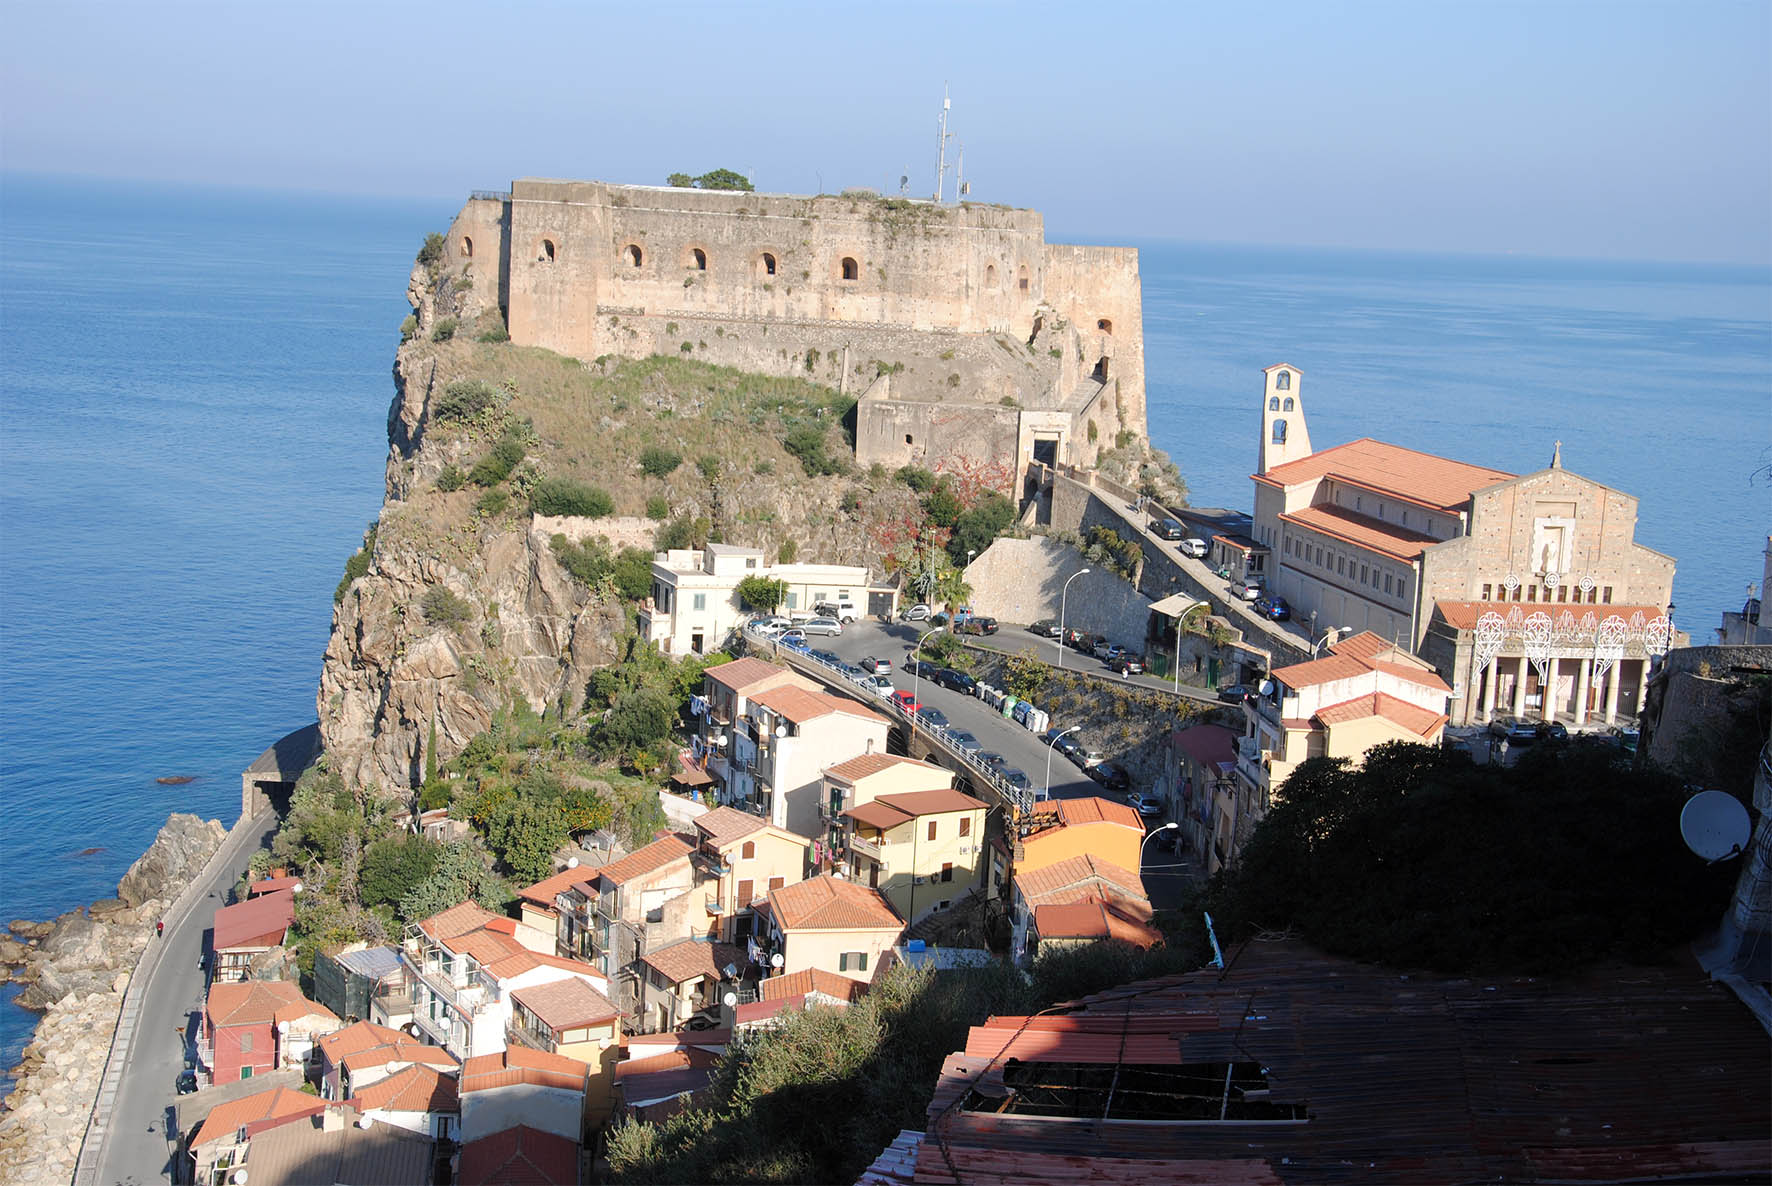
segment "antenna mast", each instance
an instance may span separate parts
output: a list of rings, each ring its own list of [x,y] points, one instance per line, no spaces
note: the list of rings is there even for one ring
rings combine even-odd
[[[934,200],[937,205],[942,204],[945,185],[945,149],[949,134],[947,130],[947,120],[951,102],[949,98],[947,84],[944,83],[944,97],[938,125],[938,165],[937,174],[938,182]]]

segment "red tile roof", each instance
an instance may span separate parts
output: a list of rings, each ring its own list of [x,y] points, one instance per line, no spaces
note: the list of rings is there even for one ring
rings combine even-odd
[[[1511,611],[1520,610],[1525,616],[1535,612],[1545,612],[1554,620],[1567,610],[1579,624],[1586,615],[1593,614],[1596,625],[1615,615],[1627,624],[1634,616],[1641,614],[1645,623],[1665,613],[1666,608],[1645,605],[1549,603],[1441,600],[1434,603],[1440,617],[1458,630],[1474,630],[1478,620],[1484,613],[1493,612],[1505,619]]]
[[[1294,690],[1311,687],[1379,672],[1440,692],[1449,693],[1450,689],[1436,673],[1391,644],[1368,631],[1331,645],[1330,654],[1318,659],[1274,669],[1272,676]]]
[[[355,1092],[347,1103],[361,1111],[376,1109],[389,1111],[451,1113],[459,1112],[458,1084],[455,1073],[446,1073],[430,1066],[415,1065],[397,1072]]]
[[[579,884],[618,886],[636,878],[658,871],[678,860],[686,861],[696,845],[687,838],[674,833],[661,838],[618,860],[595,869],[584,870]]]
[[[1143,823],[1137,812],[1127,804],[1095,796],[1077,799],[1049,800],[1037,806],[1032,817],[1034,828],[1025,838],[1031,840],[1061,828],[1103,823],[1133,828],[1142,835],[1144,831]]]
[[[688,939],[660,948],[640,957],[642,962],[655,969],[672,984],[682,984],[699,976],[717,982],[725,977],[724,969],[728,964],[743,967],[746,962],[744,953],[734,946]]]
[[[550,911],[555,908],[555,898],[576,883],[585,879],[588,870],[578,867],[572,867],[558,872],[532,885],[518,890],[516,894],[519,898]]]
[[[770,891],[767,897],[769,909],[778,925],[784,930],[877,930],[900,929],[904,924],[883,894],[876,890],[827,875],[821,876]]]
[[[783,1000],[789,998],[802,998],[816,992],[851,1003],[863,996],[869,987],[866,983],[835,973],[816,968],[808,968],[797,972],[765,979],[759,985],[759,997],[765,1001]]]
[[[1447,716],[1402,700],[1384,693],[1374,693],[1321,709],[1311,719],[1323,725],[1337,725],[1374,717],[1381,717],[1422,738],[1428,738],[1448,720]]]
[[[988,805],[973,797],[955,789],[944,789],[879,795],[875,801],[884,803],[913,817],[988,809]]]
[[[205,1010],[215,1026],[272,1024],[308,1016],[337,1020],[336,1015],[324,1006],[307,999],[294,981],[262,981],[217,982],[210,987]]]
[[[1282,513],[1278,516],[1281,520],[1402,561],[1412,561],[1430,546],[1442,542],[1440,538],[1399,526],[1331,504],[1324,504]]]
[[[295,896],[293,890],[270,893],[219,909],[214,915],[212,941],[213,949],[219,952],[239,948],[267,948],[281,945],[294,917]]]
[[[770,689],[750,697],[752,704],[765,708],[788,720],[797,724],[834,714],[841,714],[883,724],[891,724],[886,718],[846,698],[791,686]]]
[[[1148,950],[1164,941],[1160,931],[1094,894],[1087,894],[1077,901],[1037,905],[1034,910],[1034,927],[1041,939],[1118,939]]]
[[[509,1046],[504,1051],[470,1058],[463,1066],[459,1089],[462,1095],[520,1084],[582,1091],[589,1068],[580,1060],[519,1046]]]
[[[293,874],[276,877],[268,877],[249,883],[247,889],[249,898],[256,897],[285,890],[292,891],[301,884],[301,879]]]
[[[705,669],[703,674],[730,690],[741,694],[748,688],[780,676],[795,674],[786,668],[777,666],[753,657],[745,657],[730,662]]]
[[[579,1181],[579,1144],[571,1139],[527,1126],[519,1126],[466,1142],[462,1147],[457,1180],[461,1186],[575,1186]]]
[[[511,997],[556,1032],[606,1023],[620,1016],[620,1011],[605,996],[583,980],[575,977],[566,977],[559,980],[514,990]]]
[[[865,826],[883,831],[887,831],[914,820],[914,816],[879,800],[875,799],[846,810],[842,814]]]
[[[205,1118],[191,1142],[192,1149],[219,1138],[231,1138],[236,1131],[245,1127],[253,1132],[317,1114],[325,1109],[326,1103],[315,1096],[280,1086],[217,1105]]]
[[[464,901],[422,921],[418,925],[425,934],[435,940],[445,940],[484,928],[486,924],[502,917],[486,910],[470,900]]]
[[[742,839],[768,826],[768,821],[758,816],[727,806],[721,806],[705,813],[693,820],[697,831],[710,840],[717,846],[722,846]]]
[[[418,1063],[453,1070],[458,1066],[457,1060],[444,1048],[426,1044],[400,1031],[366,1021],[360,1021],[320,1038],[318,1044],[325,1060],[355,1072],[364,1068],[396,1062]]]
[[[1015,873],[1016,890],[1032,905],[1078,900],[1090,892],[1100,893],[1099,885],[1115,887],[1129,897],[1133,904],[1143,903],[1142,916],[1148,918],[1150,911],[1148,897],[1138,874],[1089,854],[1066,859],[1039,869]]]
[[[1515,477],[1513,473],[1454,461],[1363,437],[1269,469],[1265,474],[1252,475],[1256,481],[1283,488],[1331,476],[1378,492],[1447,511],[1466,502],[1472,493]]]
[[[320,1038],[317,1045],[326,1060],[336,1064],[349,1055],[376,1047],[402,1042],[415,1042],[410,1036],[398,1030],[365,1020],[361,1020]]]
[[[877,752],[857,756],[830,766],[825,771],[825,775],[851,783],[896,766],[910,766],[932,772],[932,776],[945,776],[951,786],[953,774],[939,766],[907,757]]]

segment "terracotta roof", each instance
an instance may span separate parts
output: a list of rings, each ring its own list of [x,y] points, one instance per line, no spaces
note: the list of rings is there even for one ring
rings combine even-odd
[[[770,891],[767,900],[775,921],[784,930],[881,930],[902,928],[904,923],[879,891],[831,876],[827,874]]]
[[[212,946],[217,951],[246,947],[272,947],[281,944],[294,916],[295,896],[293,890],[270,893],[216,910],[213,921]]]
[[[205,1010],[215,1026],[270,1024],[280,1021],[291,1021],[309,1015],[335,1020],[337,1016],[324,1006],[304,998],[296,981],[260,981],[218,982],[211,985]]]
[[[876,799],[846,810],[842,814],[863,825],[883,831],[888,831],[914,819],[912,815]]]
[[[640,957],[641,961],[660,972],[671,984],[680,984],[703,975],[716,983],[723,979],[725,966],[732,964],[743,966],[746,961],[743,952],[731,945],[712,943],[689,939],[670,944]]]
[[[1221,766],[1235,763],[1235,742],[1237,734],[1230,729],[1214,725],[1198,725],[1176,732],[1173,736],[1174,742],[1196,762],[1205,766]]]
[[[746,657],[705,669],[703,674],[730,690],[741,694],[748,688],[779,676],[793,674],[790,670],[753,657]]]
[[[411,1112],[459,1112],[457,1076],[429,1066],[415,1065],[397,1072],[355,1092],[347,1102],[361,1111],[374,1109]]]
[[[578,866],[562,870],[534,884],[518,890],[517,897],[550,910],[554,909],[557,895],[586,878],[587,870]]]
[[[896,809],[915,817],[987,809],[987,804],[969,795],[954,789],[944,789],[879,795],[875,801],[886,803]]]
[[[217,1105],[204,1120],[190,1143],[193,1148],[219,1138],[230,1137],[240,1128],[267,1127],[318,1114],[327,1104],[315,1096],[280,1086]]]
[[[482,928],[488,923],[502,917],[486,910],[470,900],[464,901],[422,921],[418,925],[425,934],[435,940],[452,938]]]
[[[459,1089],[462,1095],[519,1084],[575,1090],[582,1090],[589,1069],[586,1063],[576,1059],[513,1045],[500,1052],[470,1058],[463,1066]]]
[[[1102,884],[1116,888],[1132,900],[1133,905],[1142,904],[1144,917],[1148,917],[1150,909],[1147,895],[1139,875],[1091,854],[1087,854],[1066,859],[1042,868],[1016,873],[1015,888],[1033,906],[1081,899],[1086,893],[1099,893]]]
[[[1513,473],[1454,461],[1363,437],[1269,469],[1265,474],[1252,475],[1257,481],[1276,486],[1290,486],[1330,476],[1379,492],[1447,511],[1464,503],[1473,492],[1515,477]]]
[[[1390,644],[1367,631],[1331,646],[1331,653],[1321,658],[1274,669],[1271,675],[1294,690],[1340,681],[1378,672],[1441,692],[1450,692],[1449,686],[1433,671],[1418,665]]]
[[[1540,1181],[1763,1180],[1772,1155],[1766,1120],[1772,1113],[1772,1048],[1749,1010],[1685,956],[1672,965],[1599,967],[1573,976],[1435,975],[1328,957],[1294,941],[1254,941],[1226,954],[1226,966],[1126,985],[1073,1002],[1063,1015],[991,1018],[945,1059],[926,1115],[947,1151],[966,1182],[1008,1180],[1042,1182],[1050,1172],[1039,1159],[1058,1159],[1066,1183],[1191,1183],[1248,1180],[1215,1168],[1258,1154],[1279,1181],[1300,1186],[1352,1182],[1404,1186],[1425,1182]],[[1157,1085],[1183,1067],[1231,1062],[1257,1067],[1268,1093],[1236,1124],[1205,1123],[1177,1091],[1166,1104]],[[1068,1114],[1062,1097],[1002,1095],[1009,1060],[1069,1064],[1084,1083],[1106,1084],[1117,1071],[1144,1084],[1101,1114],[1105,1092],[1073,1094]],[[954,1182],[939,1153],[919,1163],[918,1182]],[[1308,1122],[1287,1123],[1279,1109],[1308,1107]]]
[[[619,1017],[620,1011],[605,996],[583,980],[575,977],[566,977],[559,980],[514,990],[511,997],[556,1032],[599,1024]]]
[[[1118,939],[1146,949],[1156,946],[1164,940],[1161,932],[1094,894],[1088,894],[1077,901],[1039,905],[1034,908],[1034,926],[1041,938]]]
[[[759,986],[760,999],[767,1001],[778,1000],[793,997],[803,997],[816,992],[850,1003],[864,995],[869,986],[862,982],[818,968],[809,968],[796,972],[763,980]]]
[[[1331,653],[1345,655],[1368,661],[1396,652],[1399,648],[1393,643],[1372,631],[1366,630],[1350,635],[1344,636],[1329,644],[1328,649]]]
[[[410,1062],[448,1068],[457,1067],[457,1060],[445,1048],[428,1045],[400,1031],[368,1021],[359,1021],[320,1038],[318,1045],[325,1059],[333,1064],[354,1070],[396,1062]]]
[[[886,718],[846,698],[796,687],[787,686],[770,689],[750,697],[751,703],[769,710],[784,718],[797,724],[836,713],[884,724],[891,724]]]
[[[766,827],[768,822],[761,817],[727,806],[721,806],[705,813],[694,820],[695,828],[719,847],[744,838]]]
[[[661,838],[616,861],[596,869],[585,871],[579,883],[605,883],[611,886],[619,886],[628,881],[659,870],[680,859],[686,860],[695,847],[682,836],[673,834]]]
[[[1381,717],[1420,737],[1427,738],[1447,721],[1447,716],[1383,693],[1374,693],[1321,709],[1312,718],[1324,725],[1337,725],[1374,717]]]
[[[1144,831],[1143,822],[1137,811],[1127,804],[1095,796],[1076,799],[1049,800],[1037,806],[1032,817],[1036,828],[1023,839],[1031,840],[1064,827],[1076,827],[1098,823],[1106,823],[1135,829],[1142,835]]]
[[[462,1186],[574,1186],[579,1180],[579,1144],[569,1138],[526,1126],[517,1126],[462,1144],[457,1181]]]
[[[409,1036],[398,1030],[362,1019],[320,1038],[317,1044],[324,1057],[335,1064],[348,1055],[375,1047],[391,1044],[402,1040],[413,1041]]]
[[[670,776],[672,781],[693,787],[711,784],[715,780],[703,770],[687,752],[679,752],[677,756],[678,767]]]
[[[878,752],[857,756],[830,766],[825,770],[825,774],[851,783],[896,766],[911,766],[945,776],[951,786],[953,773],[939,766],[907,757]]]
[[[1381,553],[1402,561],[1412,561],[1430,546],[1442,542],[1440,538],[1399,526],[1330,503],[1281,513],[1279,519],[1341,540],[1357,547]]]
[[[643,1107],[705,1090],[713,1076],[712,1068],[688,1067],[648,1073],[631,1073],[619,1080],[622,1100],[626,1107]]]
[[[1474,630],[1478,620],[1485,613],[1494,612],[1505,619],[1511,611],[1518,610],[1527,616],[1534,612],[1546,612],[1554,621],[1567,610],[1579,624],[1588,614],[1593,614],[1596,626],[1614,615],[1627,623],[1636,615],[1641,614],[1645,623],[1665,613],[1666,608],[1645,605],[1549,603],[1439,600],[1434,603],[1438,613],[1448,624],[1459,630]]]
[[[723,1055],[719,1052],[693,1047],[683,1047],[660,1054],[624,1060],[616,1064],[614,1076],[618,1081],[626,1077],[689,1068],[710,1068],[718,1064]]]
[[[302,883],[300,877],[293,875],[286,875],[277,877],[269,877],[247,884],[248,898],[256,897],[285,890],[293,890]]]

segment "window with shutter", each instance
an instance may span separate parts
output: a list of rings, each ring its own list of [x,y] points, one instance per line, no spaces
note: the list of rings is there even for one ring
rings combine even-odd
[[[934,841],[937,837],[937,822],[933,820],[928,822],[927,833],[927,840]]]
[[[737,894],[737,900],[739,908],[745,908],[752,904],[754,885],[753,880],[739,880]]]
[[[962,838],[968,837],[971,833],[971,827],[972,821],[970,817],[962,817],[959,822],[959,836]]]

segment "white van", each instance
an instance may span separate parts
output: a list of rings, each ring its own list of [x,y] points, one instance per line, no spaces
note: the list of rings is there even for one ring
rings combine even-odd
[[[819,616],[834,618],[845,624],[855,622],[861,616],[854,603],[847,599],[820,601],[814,607],[814,613]]]

